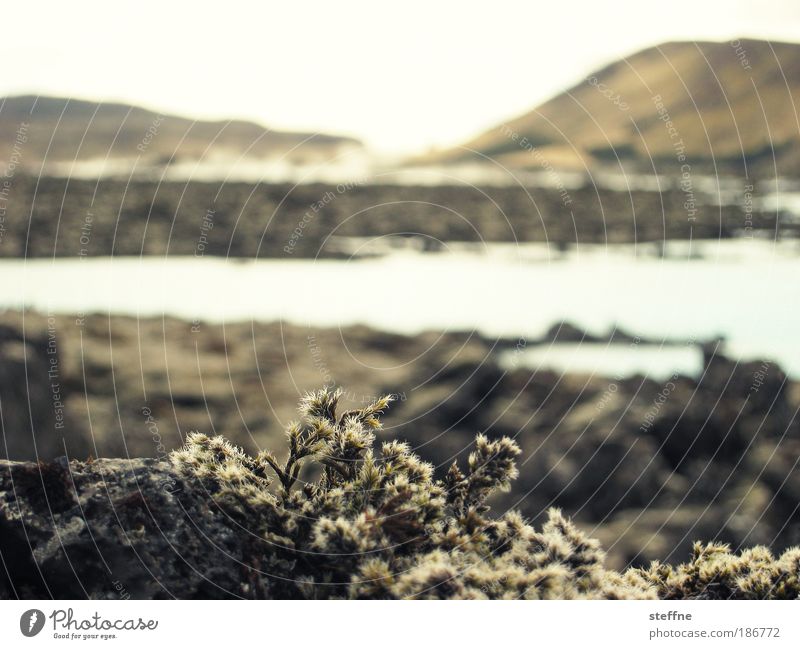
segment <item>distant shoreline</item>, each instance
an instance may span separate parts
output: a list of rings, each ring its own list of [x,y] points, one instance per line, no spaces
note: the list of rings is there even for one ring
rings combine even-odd
[[[347,256],[328,245],[333,238],[401,236],[420,237],[435,246],[443,242],[548,242],[556,245],[658,242],[667,240],[726,239],[740,236],[793,237],[800,235],[800,221],[791,213],[758,206],[767,197],[752,191],[732,197],[729,204],[715,205],[710,197],[697,194],[688,217],[685,194],[679,187],[664,191],[616,191],[588,186],[570,189],[570,202],[566,205],[558,188],[378,185],[352,183],[345,185],[315,183],[307,185],[120,180],[83,180],[19,175],[12,179],[6,195],[0,258],[172,255],[186,255],[255,258],[339,258]]]

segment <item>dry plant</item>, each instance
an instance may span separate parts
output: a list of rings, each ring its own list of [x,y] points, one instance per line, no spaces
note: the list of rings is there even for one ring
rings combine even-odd
[[[495,490],[508,489],[517,472],[518,446],[509,437],[493,440],[479,434],[465,468],[453,463],[442,480],[435,479],[433,466],[421,460],[405,443],[387,440],[374,449],[380,418],[392,399],[384,397],[366,407],[337,414],[341,392],[324,389],[305,396],[300,405],[301,422],[288,426],[288,454],[283,462],[267,451],[253,458],[221,438],[192,433],[183,449],[172,453],[172,461],[185,478],[199,481],[216,505],[229,516],[240,533],[253,536],[261,572],[269,574],[267,598],[518,599],[797,598],[800,549],[789,550],[777,561],[765,548],[754,548],[736,556],[720,545],[696,545],[691,562],[677,567],[658,564],[621,573],[606,568],[600,544],[582,533],[556,509],[548,511],[549,519],[538,532],[514,510],[492,519],[486,501]]]

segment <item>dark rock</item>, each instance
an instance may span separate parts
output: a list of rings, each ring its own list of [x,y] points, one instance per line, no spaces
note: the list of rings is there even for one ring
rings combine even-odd
[[[202,323],[195,333],[190,323],[172,318],[132,318],[87,314],[79,327],[74,316],[54,315],[68,426],[55,430],[48,377],[40,371],[48,334],[48,317],[28,312],[23,326],[21,313],[0,313],[0,391],[3,436],[13,459],[48,460],[65,454],[71,457],[165,457],[191,430],[224,435],[250,452],[283,447],[285,425],[296,416],[295,405],[302,393],[330,383],[346,387],[345,400],[356,407],[382,393],[397,394],[378,437],[404,439],[442,475],[452,461],[469,455],[476,432],[514,438],[522,449],[520,475],[511,492],[493,502],[498,509],[516,508],[537,523],[548,506],[561,507],[587,529],[615,529],[619,518],[648,514],[662,538],[637,550],[637,561],[661,560],[660,548],[686,547],[681,538],[715,538],[738,545],[765,542],[777,551],[800,541],[800,425],[794,413],[800,403],[800,386],[772,362],[735,362],[710,347],[703,376],[653,380],[640,376],[612,378],[498,366],[498,353],[517,342],[488,339],[471,332],[424,332],[414,336],[389,335],[361,326],[326,329],[278,323]],[[698,527],[681,529],[682,511],[699,512]],[[612,561],[623,545],[608,543]]]
[[[253,549],[263,542],[233,526],[202,491],[187,485],[166,462],[144,459],[71,462],[62,458],[47,464],[0,462],[0,556],[5,570],[0,571],[0,598],[78,598],[107,599],[125,596],[136,598],[230,598],[264,596],[269,578],[257,570]]]

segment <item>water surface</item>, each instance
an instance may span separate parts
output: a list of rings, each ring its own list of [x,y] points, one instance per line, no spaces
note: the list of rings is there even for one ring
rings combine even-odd
[[[383,330],[411,334],[425,330],[472,330],[491,336],[534,339],[563,319],[597,335],[617,327],[654,341],[725,336],[727,352],[741,358],[770,358],[800,377],[800,309],[796,308],[800,285],[800,244],[796,241],[775,242],[749,239],[707,243],[669,242],[664,249],[652,245],[580,246],[565,252],[537,244],[518,246],[494,244],[478,248],[455,244],[439,254],[397,248],[382,256],[335,260],[268,260],[248,261],[190,257],[98,258],[42,260],[0,260],[0,307],[59,312],[102,312],[150,316],[163,314],[210,321],[281,320],[318,327],[333,327],[361,323]],[[545,352],[528,349],[520,362],[581,369],[585,365],[609,369],[635,357],[634,365],[667,371],[696,365],[685,350],[664,346],[660,363],[644,353],[634,356],[618,346],[599,354],[584,345],[584,355],[565,347]],[[375,252],[363,241],[359,251]]]

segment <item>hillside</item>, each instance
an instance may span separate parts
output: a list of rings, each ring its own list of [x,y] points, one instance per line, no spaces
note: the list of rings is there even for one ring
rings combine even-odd
[[[94,161],[111,163],[139,158],[142,165],[206,160],[235,159],[244,154],[250,159],[261,160],[284,158],[288,162],[296,164],[320,162],[333,158],[346,148],[361,148],[361,143],[354,139],[324,134],[282,132],[272,130],[256,123],[236,120],[216,121],[196,121],[186,117],[161,114],[139,107],[116,103],[102,103],[66,98],[26,96],[0,98],[0,160],[12,166],[14,171],[21,169],[38,171],[43,163],[49,166]]]
[[[672,42],[649,48],[613,63],[586,76],[580,82],[526,114],[502,124],[458,148],[436,154],[426,162],[463,162],[485,155],[512,167],[539,168],[546,163],[559,167],[580,168],[611,164],[648,171],[673,172],[686,162],[712,172],[716,168],[739,173],[786,174],[800,172],[800,122],[796,113],[800,100],[800,45],[744,39],[730,42]]]

